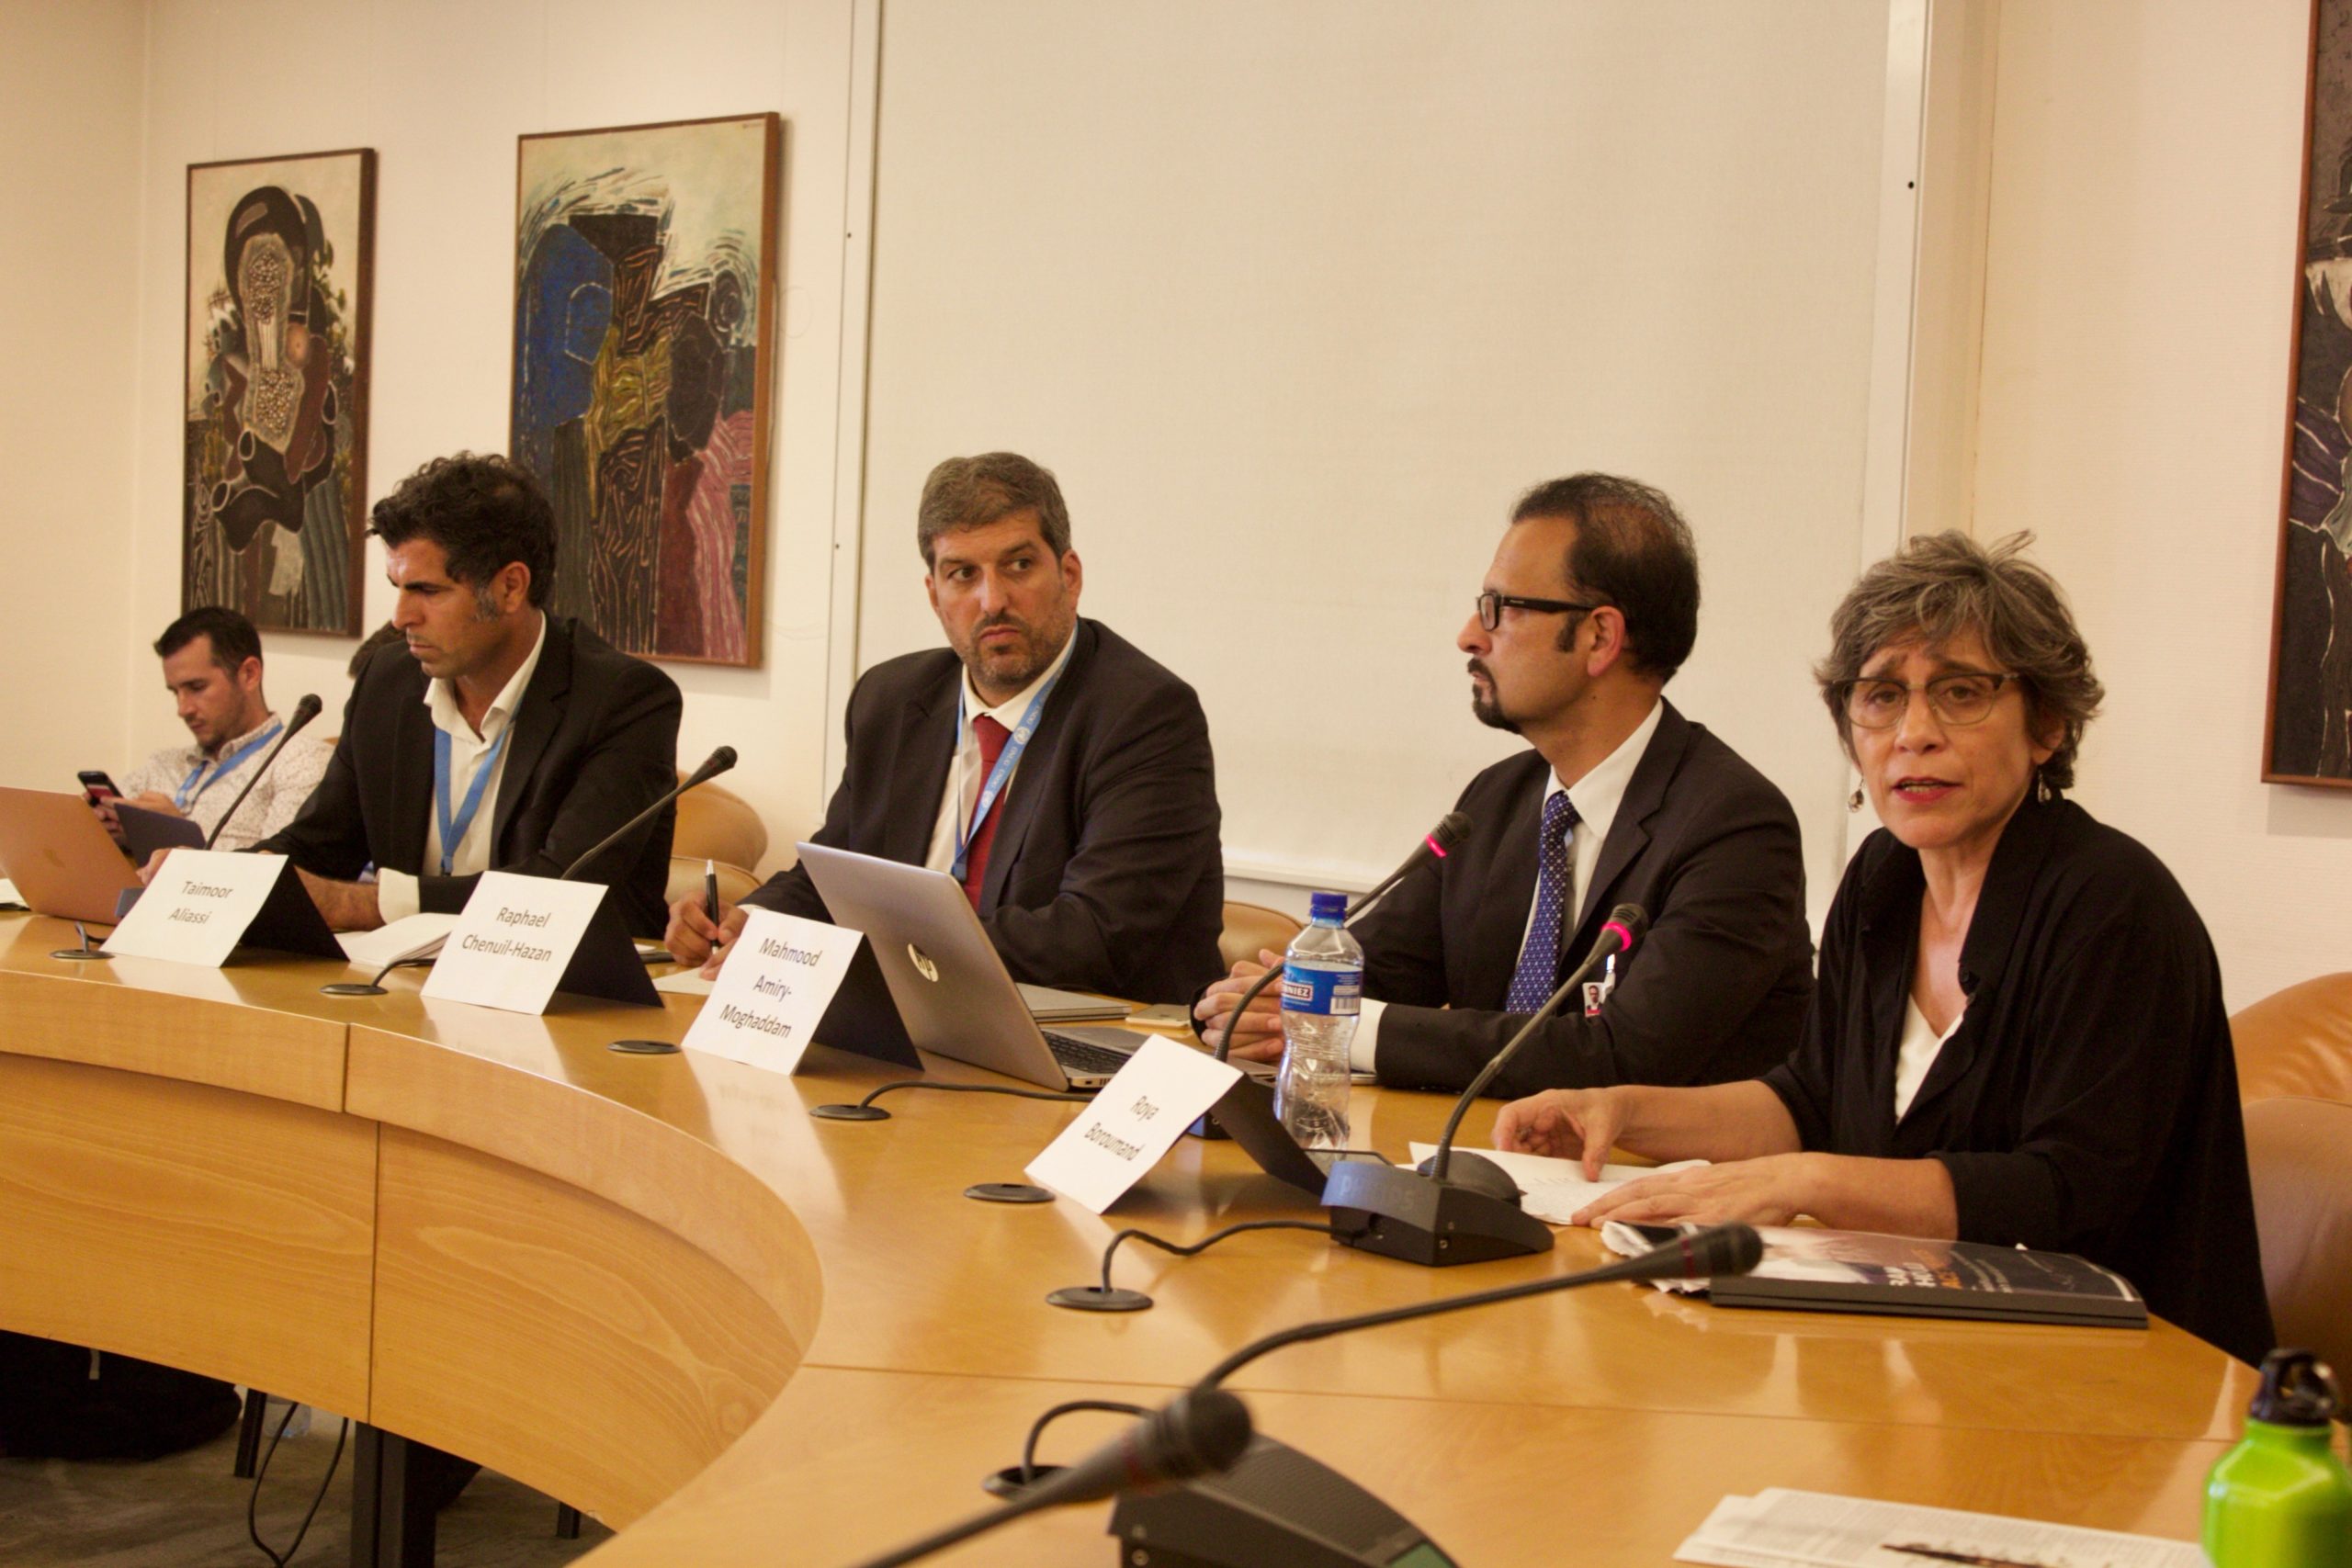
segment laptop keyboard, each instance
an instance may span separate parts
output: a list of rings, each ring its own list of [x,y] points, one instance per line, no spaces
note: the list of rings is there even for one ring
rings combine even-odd
[[[1108,1076],[1117,1073],[1131,1059],[1128,1053],[1111,1049],[1048,1029],[1042,1032],[1052,1053],[1068,1073]]]

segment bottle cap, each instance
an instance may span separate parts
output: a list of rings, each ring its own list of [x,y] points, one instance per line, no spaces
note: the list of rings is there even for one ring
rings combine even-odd
[[[2323,1427],[2344,1412],[2344,1404],[2329,1368],[2311,1350],[2281,1348],[2270,1352],[2260,1366],[2260,1386],[2248,1409],[2252,1418],[2274,1425],[2296,1427]]]
[[[1316,922],[1340,921],[1345,916],[1348,899],[1344,893],[1317,891],[1310,894],[1310,919]]]

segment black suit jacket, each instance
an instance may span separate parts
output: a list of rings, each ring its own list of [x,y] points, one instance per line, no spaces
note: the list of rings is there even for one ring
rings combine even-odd
[[[683,705],[674,682],[652,665],[616,651],[575,619],[548,616],[540,660],[514,716],[492,818],[492,867],[550,878],[674,785],[676,737]],[[427,676],[403,648],[378,649],[361,668],[345,710],[342,733],[322,784],[288,828],[256,847],[283,854],[316,875],[349,881],[369,864],[418,875],[421,908],[447,912],[461,910],[478,878],[422,874],[433,802],[434,727],[425,701]],[[582,878],[609,884],[626,926],[637,935],[659,937],[666,924],[665,893],[674,809],[584,867]]]
[[[1100,623],[1080,619],[1074,631],[1075,646],[1002,799],[977,911],[1015,980],[1093,990],[1145,1002],[1183,1001],[1220,971],[1223,886],[1214,769],[1204,716],[1191,687]],[[912,864],[924,863],[954,758],[961,661],[944,649],[891,659],[861,677],[847,706],[847,767],[814,842]],[[831,919],[807,872],[796,864],[748,897],[745,903],[820,919]]]
[[[1489,1091],[1518,1097],[1549,1088],[1634,1083],[1695,1085],[1753,1077],[1784,1059],[1798,1042],[1813,982],[1798,823],[1781,792],[1723,743],[1668,705],[1629,783],[1575,922],[1564,921],[1562,978],[1591,946],[1611,907],[1628,901],[1648,911],[1652,929],[1638,948],[1619,961],[1617,986],[1597,1018],[1574,998],[1497,1077]],[[1366,950],[1365,994],[1389,1003],[1381,1022],[1374,1065],[1382,1083],[1460,1090],[1526,1021],[1503,1010],[1534,893],[1540,826],[1550,766],[1532,750],[1480,773],[1457,803],[1472,820],[1464,842],[1431,873],[1416,874],[1352,929]]]

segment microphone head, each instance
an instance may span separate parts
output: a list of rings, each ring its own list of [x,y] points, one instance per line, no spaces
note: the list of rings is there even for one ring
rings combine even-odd
[[[1615,907],[1602,928],[1604,935],[1614,930],[1620,939],[1620,951],[1631,952],[1645,935],[1649,921],[1646,912],[1638,905],[1627,903]]]
[[[1247,1407],[1238,1397],[1221,1388],[1191,1390],[1170,1403],[1156,1419],[1163,1424],[1168,1440],[1170,1479],[1223,1472],[1238,1461],[1252,1441],[1253,1423]]]
[[[704,765],[708,773],[713,775],[731,769],[737,764],[738,757],[735,749],[729,746],[717,748]]]
[[[1442,856],[1450,853],[1467,833],[1471,819],[1466,813],[1456,811],[1448,814],[1441,820],[1427,837],[1427,842],[1432,851]]]
[[[322,710],[322,703],[316,694],[309,694],[300,698],[288,719],[288,732],[298,729],[318,716]]]
[[[1757,1267],[1763,1256],[1763,1243],[1753,1226],[1733,1223],[1682,1235],[1644,1255],[1642,1261],[1656,1265],[1638,1277],[1649,1279],[1706,1279],[1748,1273]]]

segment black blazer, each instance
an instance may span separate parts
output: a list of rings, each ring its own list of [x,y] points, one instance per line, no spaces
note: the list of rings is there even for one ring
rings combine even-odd
[[[548,616],[539,663],[515,713],[496,799],[492,861],[493,868],[549,878],[675,785],[675,746],[683,703],[673,681],[649,663],[618,652],[574,619]],[[434,727],[425,701],[427,677],[404,649],[388,647],[373,652],[358,672],[334,756],[320,785],[288,827],[256,847],[287,855],[315,875],[352,880],[369,863],[418,875],[421,908],[451,913],[462,908],[478,878],[422,874],[433,804]],[[665,928],[667,872],[674,818],[673,808],[583,869],[582,878],[611,885],[625,923],[634,934],[658,937]]]
[[[1074,649],[999,807],[1003,814],[990,850],[977,910],[1009,971],[1019,981],[1086,989],[1148,1002],[1183,1001],[1219,972],[1223,894],[1218,810],[1205,717],[1189,685],[1098,622],[1078,621]],[[814,842],[917,865],[925,861],[955,753],[960,660],[944,649],[901,656],[865,672],[852,694],[846,717],[847,766]],[[744,902],[814,919],[831,919],[807,872],[797,865],[772,879]]]
[[[1492,1083],[1489,1092],[1519,1097],[1549,1088],[1634,1083],[1695,1085],[1752,1077],[1785,1058],[1798,1040],[1813,980],[1799,829],[1783,795],[1733,750],[1668,705],[1634,772],[1600,855],[1577,919],[1564,923],[1562,978],[1592,945],[1611,907],[1632,901],[1650,915],[1649,936],[1619,964],[1616,988],[1595,1019],[1572,999]],[[1526,1021],[1503,1010],[1533,897],[1548,762],[1532,750],[1481,772],[1456,803],[1472,818],[1465,839],[1434,873],[1416,874],[1352,929],[1366,950],[1365,995],[1390,1003],[1381,1021],[1374,1066],[1383,1084],[1460,1090]]]
[[[1824,928],[1819,987],[1800,1051],[1764,1078],[1786,1104],[1804,1148],[1850,1156],[1939,1159],[1951,1176],[1961,1239],[2078,1253],[2132,1280],[2154,1311],[2245,1360],[2256,1363],[2272,1346],[2228,1017],[2214,949],[2189,899],[2151,852],[2070,803],[2027,801],[2002,830],[1962,949],[1959,975],[1967,1008],[1899,1122],[1893,1111],[1898,1051],[1916,953],[1924,879],[1919,855],[1881,829],[1853,856]]]

